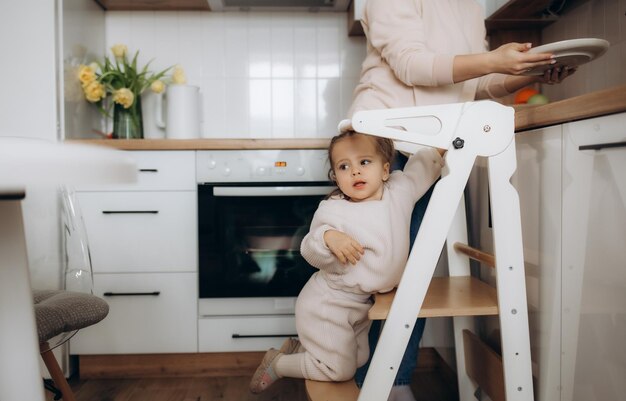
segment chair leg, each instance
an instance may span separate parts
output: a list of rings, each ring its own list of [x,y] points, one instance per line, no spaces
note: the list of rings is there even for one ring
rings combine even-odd
[[[41,356],[50,374],[53,381],[57,387],[63,395],[63,401],[76,401],[73,393],[58,363],[53,354],[52,350],[48,349],[47,343],[41,345],[41,349],[46,350],[41,352]]]
[[[51,379],[45,379],[43,380],[45,389],[49,391],[53,394],[54,398],[52,398],[56,401],[63,399],[62,398],[62,393],[56,387]]]

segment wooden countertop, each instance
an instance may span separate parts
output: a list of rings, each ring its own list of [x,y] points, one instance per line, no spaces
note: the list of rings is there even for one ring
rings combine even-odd
[[[529,106],[516,108],[515,119],[516,132],[594,117],[622,112],[626,111],[626,84],[615,87],[539,106]]]
[[[323,138],[303,138],[299,139],[133,139],[129,140],[123,139],[91,139],[67,140],[70,142],[86,143],[113,147],[122,150],[237,150],[260,149],[327,149],[329,144],[329,139]]]
[[[516,107],[515,120],[516,132],[594,117],[626,111],[626,84],[612,88],[594,92],[545,105],[535,106],[525,105]],[[108,146],[124,150],[213,150],[280,149],[326,149],[329,143],[329,139],[323,138],[302,138],[300,139],[148,139],[128,140],[94,139],[68,140],[68,142],[88,143]]]

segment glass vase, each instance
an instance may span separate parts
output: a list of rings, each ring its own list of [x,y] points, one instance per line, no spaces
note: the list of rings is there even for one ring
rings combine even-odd
[[[136,96],[132,105],[126,109],[122,105],[115,103],[113,113],[113,138],[120,139],[139,139],[143,138],[143,128],[141,102],[140,96]]]

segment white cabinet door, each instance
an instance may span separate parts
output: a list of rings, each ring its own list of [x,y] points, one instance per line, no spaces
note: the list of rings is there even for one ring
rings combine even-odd
[[[227,317],[209,317],[200,319],[198,325],[198,333],[199,352],[264,351],[272,347],[279,348],[286,337],[296,337],[295,317],[290,315],[282,316],[249,316]]]
[[[195,170],[195,152],[191,151],[129,151],[127,155],[136,161],[138,169],[138,178],[137,182],[132,184],[115,185],[84,186],[76,190],[81,191],[183,191],[196,189]]]
[[[534,374],[538,379],[536,392],[539,400],[558,400],[560,396],[560,356],[561,334],[560,326],[561,312],[561,199],[562,129],[560,125],[535,130],[516,135],[517,161],[517,169],[511,181],[519,193],[523,240],[532,359],[534,367]]]
[[[626,303],[626,113],[564,124],[563,217],[562,330],[563,334],[562,355],[562,401],[614,401],[623,400],[626,391]]]
[[[110,308],[109,315],[99,323],[79,331],[70,343],[70,354],[124,354],[197,352],[197,273],[164,273],[154,274],[142,273],[140,274],[96,274],[94,278],[94,294],[106,300]]]
[[[176,271],[197,271],[197,193],[190,191],[181,192],[82,192],[77,194],[82,208],[90,244],[94,273],[102,273]]]

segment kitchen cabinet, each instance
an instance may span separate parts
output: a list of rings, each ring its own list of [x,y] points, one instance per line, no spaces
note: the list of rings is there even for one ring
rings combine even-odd
[[[624,344],[626,333],[626,178],[626,113],[563,124],[562,275],[562,345],[561,372],[562,400],[572,401],[593,400],[613,401],[622,400],[626,391],[626,348]]]
[[[152,11],[159,10],[163,11],[186,10],[201,10],[208,11],[210,10],[209,5],[207,0],[94,0],[105,10],[135,10]]]
[[[138,273],[94,274],[94,294],[106,300],[110,309],[109,315],[98,324],[82,330],[71,340],[70,349],[71,354],[89,355],[100,354],[131,354],[182,353],[197,352],[197,314],[195,306],[197,302],[197,273],[167,273]]]
[[[196,233],[193,229],[197,217],[195,211],[196,194],[192,191],[150,192],[87,192],[77,194],[87,225],[94,272],[103,273],[146,272],[165,271],[174,272],[195,271],[197,255]]]
[[[276,332],[297,337],[294,315],[285,315],[283,316],[239,316],[235,317],[221,316],[207,317],[199,320],[199,352],[229,352],[262,351],[273,347],[277,349],[286,337],[276,337]]]
[[[623,174],[626,169],[626,133],[623,128],[626,123],[626,112],[527,131],[516,135],[518,166],[512,182],[519,192],[521,211],[532,356],[538,401],[621,400],[626,389],[626,354],[623,340],[626,336],[626,246],[626,179]],[[488,205],[485,199],[478,211],[482,243],[487,243],[492,234],[488,221]],[[488,333],[497,328],[497,322],[491,320],[486,323]],[[490,280],[489,271],[483,278]]]
[[[109,316],[100,323],[80,332],[70,341],[71,354],[112,354],[145,353],[197,352],[197,200],[195,178],[195,152],[175,151],[141,151],[132,153],[139,167],[139,179],[137,184],[78,188],[77,194],[83,213],[90,245],[94,275],[94,293],[104,298],[110,305]]]
[[[559,400],[561,329],[561,230],[562,224],[561,205],[562,129],[560,125],[525,132],[516,136],[517,156],[517,170],[512,179],[512,183],[518,190],[520,201],[526,280],[532,358],[536,383],[537,400]]]
[[[550,6],[553,0],[512,0],[501,4],[492,14],[493,7],[497,7],[501,1],[496,4],[492,1],[485,4],[488,17],[486,18],[485,23],[490,39],[491,48],[496,48],[501,44],[516,40],[521,41],[526,38],[534,43],[540,43],[541,29],[557,20],[557,17],[546,17],[543,12]],[[348,12],[348,36],[354,36],[365,35],[360,22],[362,18],[366,0],[352,0]]]
[[[489,34],[498,29],[529,29],[529,27],[540,30],[544,27],[556,21],[558,17],[554,16],[546,17],[545,12],[553,2],[552,0],[512,0],[505,3],[486,18],[486,27]]]
[[[348,22],[348,36],[364,36],[364,31],[361,22],[363,16],[366,0],[352,0],[350,4],[349,9],[347,14]]]

